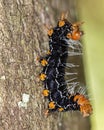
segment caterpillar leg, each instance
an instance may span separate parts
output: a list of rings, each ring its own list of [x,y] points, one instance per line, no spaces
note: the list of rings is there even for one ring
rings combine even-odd
[[[47,117],[49,116],[49,109],[47,109],[46,111],[45,109],[44,116]]]

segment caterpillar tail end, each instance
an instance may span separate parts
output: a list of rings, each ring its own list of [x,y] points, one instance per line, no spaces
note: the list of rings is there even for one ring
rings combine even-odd
[[[80,106],[80,112],[82,113],[83,117],[87,117],[91,115],[92,113],[92,106],[90,104],[86,104],[82,106]]]
[[[83,117],[89,117],[87,116],[91,115],[93,110],[89,100],[83,95],[79,94],[78,94],[74,97],[74,101],[78,103],[76,104],[78,104],[80,108],[80,112],[82,113]]]

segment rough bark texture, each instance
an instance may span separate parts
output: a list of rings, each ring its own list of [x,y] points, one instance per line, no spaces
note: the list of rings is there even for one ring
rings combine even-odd
[[[38,79],[38,75],[41,71],[41,67],[37,61],[36,62],[36,57],[39,57],[44,51],[48,49],[47,36],[44,26],[44,24],[55,24],[55,17],[59,18],[59,14],[64,10],[70,10],[72,16],[75,18],[74,9],[75,1],[71,0],[67,1],[57,0],[48,1],[44,0],[0,0],[0,130],[62,130],[89,130],[90,128],[88,119],[84,118],[78,113],[67,113],[63,114],[55,113],[51,115],[47,118],[44,117],[44,110],[46,109],[47,103],[41,95],[42,89],[42,83]],[[20,101],[22,103],[22,98],[23,94],[27,94],[30,96],[29,101],[30,102],[19,105]],[[58,15],[56,15],[56,10],[57,12]]]

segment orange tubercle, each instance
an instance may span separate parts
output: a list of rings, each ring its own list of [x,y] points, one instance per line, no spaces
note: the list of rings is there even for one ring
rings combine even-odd
[[[41,65],[44,66],[45,66],[49,63],[44,59],[41,60]]]
[[[47,36],[52,36],[53,32],[53,29],[49,29],[47,33],[49,35]]]
[[[46,79],[46,75],[42,73],[41,73],[39,77],[41,81],[44,81]]]
[[[49,104],[49,109],[54,109],[55,108],[55,104],[52,100]]]
[[[92,107],[89,100],[87,98],[86,99],[84,95],[81,95],[79,94],[74,97],[74,102],[77,102],[80,107],[80,111],[83,115],[84,117],[89,116],[92,112]]]
[[[46,98],[49,94],[49,90],[45,89],[44,89],[42,93]]]
[[[58,24],[60,28],[61,27],[65,25],[65,21],[64,20],[60,20]]]

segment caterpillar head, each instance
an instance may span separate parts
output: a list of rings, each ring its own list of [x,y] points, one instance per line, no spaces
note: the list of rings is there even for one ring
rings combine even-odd
[[[80,111],[83,115],[83,117],[85,117],[89,116],[92,112],[92,107],[89,100],[83,95],[77,94],[76,94],[74,98],[74,102],[77,102],[78,106],[79,104],[80,110]]]
[[[80,40],[81,36],[84,34],[83,31],[80,31],[80,26],[84,23],[82,22],[76,22],[78,23],[73,23],[71,27],[72,28],[72,32],[67,34],[67,38],[69,38],[73,40]]]

